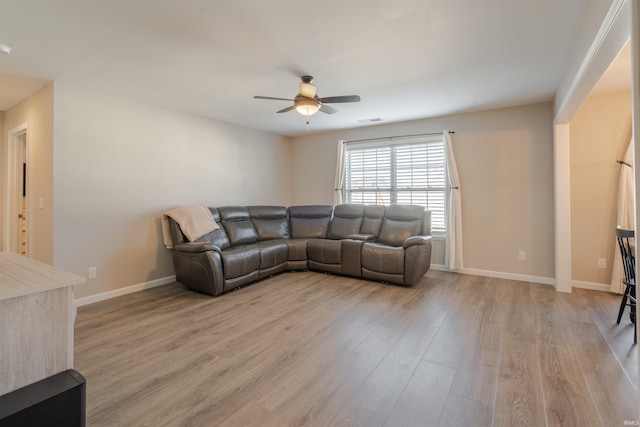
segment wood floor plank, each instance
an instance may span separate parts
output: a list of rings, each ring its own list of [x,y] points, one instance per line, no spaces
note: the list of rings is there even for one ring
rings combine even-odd
[[[600,418],[601,425],[623,425],[625,421],[638,420],[638,405],[637,392],[608,345],[605,339],[593,323],[575,322],[571,326],[574,333],[574,343],[580,355],[580,363],[591,398]]]
[[[348,404],[348,406],[364,408],[381,416],[385,419],[388,417],[400,396],[411,378],[421,360],[419,356],[392,350],[377,367],[358,391],[354,397]]]
[[[638,356],[637,351],[638,347],[633,342],[634,326],[630,320],[629,313],[630,309],[626,308],[620,324],[616,323],[621,296],[616,294],[606,293],[580,289],[574,291],[575,300],[576,298],[583,309],[591,314],[591,318],[600,331],[623,368],[627,374],[633,385],[637,388],[638,384]]]
[[[507,316],[506,329],[501,342],[499,372],[493,423],[497,426],[541,426],[546,425],[546,420],[538,355],[538,347],[535,332],[535,317],[531,305],[530,284],[518,283],[513,285],[519,287],[514,293]]]
[[[389,350],[397,340],[399,336],[398,331],[381,325],[375,328],[366,339],[343,358],[340,362],[325,366],[299,385],[296,393],[288,396],[278,406],[279,413],[283,414],[285,410],[289,413],[281,419],[279,424],[292,423],[296,425],[324,426],[329,425],[342,409],[346,401],[350,400],[357,391],[385,357]],[[312,388],[316,391],[311,395],[302,391]]]
[[[376,288],[357,287],[360,294],[353,299],[353,304],[345,305],[343,315],[339,317],[336,306],[330,311],[324,310],[322,316],[311,319],[311,323],[301,330],[293,333],[291,341],[271,338],[276,347],[266,352],[249,352],[259,357],[258,364],[265,368],[260,371],[254,369],[253,362],[245,364],[235,371],[235,376],[231,382],[236,387],[222,394],[216,392],[207,397],[194,408],[190,418],[197,424],[206,424],[207,420],[214,419],[223,424],[238,411],[242,411],[246,404],[256,399],[243,391],[248,389],[262,397],[255,402],[275,415],[275,419],[268,421],[273,425],[282,425],[283,421],[277,420],[281,413],[279,407],[288,407],[287,417],[297,419],[300,424],[314,425],[318,419],[335,416],[340,408],[325,402],[319,398],[320,394],[339,397],[335,390],[331,393],[325,391],[333,386],[343,384],[341,378],[329,374],[337,368],[361,346],[375,340],[380,335],[375,330],[377,323],[357,308]],[[397,338],[397,331],[386,331],[381,332],[394,342]],[[310,314],[309,308],[288,319],[294,323],[296,318]],[[298,407],[305,409],[302,413],[296,415],[293,410]],[[306,392],[312,387],[317,392],[311,396]],[[301,399],[297,406],[291,403]],[[315,410],[316,406],[325,410]]]
[[[455,373],[454,369],[423,360],[417,368],[386,421],[385,426],[404,426],[408,427],[415,426],[428,426],[437,424],[443,411],[447,396]]]
[[[581,399],[580,397],[588,388],[581,371],[579,357],[571,343],[571,332],[567,327],[575,318],[579,318],[582,314],[582,307],[574,300],[569,302],[569,295],[555,295],[540,287],[532,286],[531,291],[533,300],[536,323],[536,331],[544,400],[548,426],[588,425],[598,418],[598,413],[591,399]]]
[[[345,406],[331,424],[332,426],[341,427],[383,427],[384,423],[386,419],[378,414],[358,406],[353,407],[351,406]]]
[[[418,284],[410,288],[310,272],[285,273],[215,298],[189,291],[177,282],[79,308],[76,324],[75,366],[87,379],[87,420],[89,426],[283,426],[528,425],[622,425],[625,420],[636,420],[635,384],[629,379],[638,368],[629,362],[637,353],[628,328],[612,326],[611,314],[620,299],[612,294],[576,291],[574,295],[561,294],[546,286],[431,270]]]
[[[445,427],[490,426],[492,423],[492,419],[493,413],[492,406],[457,395],[453,393],[449,393],[445,402],[443,411],[437,424],[438,426]]]
[[[470,276],[462,276],[457,284],[458,292],[455,299],[451,303],[446,315],[433,339],[429,345],[422,359],[449,367],[456,368],[464,354],[469,341],[476,333],[478,325],[472,321],[480,307],[477,302],[486,278],[475,278],[481,284],[475,287]]]
[[[467,339],[467,344],[458,364],[452,388],[452,393],[493,407],[495,402],[496,389],[498,382],[498,374],[502,337],[506,329],[507,311],[503,308],[511,305],[515,287],[503,281],[495,280],[485,281],[486,285],[482,290],[482,294],[475,297],[479,308],[471,320],[473,335]]]

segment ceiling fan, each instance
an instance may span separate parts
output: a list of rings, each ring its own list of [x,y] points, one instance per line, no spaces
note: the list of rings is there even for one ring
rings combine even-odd
[[[328,114],[335,114],[338,110],[326,104],[335,103],[360,102],[360,96],[356,95],[338,96],[325,97],[319,98],[316,92],[316,86],[312,84],[313,77],[306,75],[301,77],[300,92],[293,99],[261,96],[254,96],[255,99],[279,100],[286,101],[292,101],[293,105],[276,112],[281,113],[290,111],[294,109],[304,116],[310,116],[319,111]]]

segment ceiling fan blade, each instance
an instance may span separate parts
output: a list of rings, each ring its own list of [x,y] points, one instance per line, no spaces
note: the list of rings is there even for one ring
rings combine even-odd
[[[290,111],[294,109],[295,109],[295,105],[292,105],[288,107],[281,110],[277,111],[277,113],[282,113]]]
[[[323,103],[341,103],[354,102],[358,102],[361,100],[360,96],[356,95],[349,95],[347,96],[336,96],[319,98],[319,101]]]
[[[319,109],[319,111],[320,111],[327,114],[333,114],[338,112],[338,110],[328,105],[324,104],[322,104]]]
[[[274,100],[290,101],[294,101],[293,99],[281,98],[276,97],[258,96],[254,96],[255,99],[259,99]]]

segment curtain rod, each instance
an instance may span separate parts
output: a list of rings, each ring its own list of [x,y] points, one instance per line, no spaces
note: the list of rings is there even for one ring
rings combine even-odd
[[[632,167],[632,165],[627,163],[622,160],[617,160],[617,163],[631,167]]]
[[[432,133],[427,133],[407,135],[394,136],[384,137],[373,138],[354,140],[346,140],[342,142],[346,143],[357,142],[361,142],[377,140],[384,140],[386,139],[391,140],[399,138],[404,138],[422,136],[438,135],[444,133],[442,132],[430,132]],[[452,131],[447,132],[450,134],[454,134],[456,132]]]

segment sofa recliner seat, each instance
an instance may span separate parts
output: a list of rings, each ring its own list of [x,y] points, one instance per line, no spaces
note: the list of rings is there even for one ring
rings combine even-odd
[[[359,233],[364,215],[364,205],[349,204],[336,206],[333,212],[333,217],[329,225],[326,238],[316,238],[308,241],[307,250],[309,269],[339,274],[347,274],[361,277],[359,262],[355,269],[352,260],[355,256],[354,252],[360,253],[361,245],[358,241],[350,242],[348,237]]]
[[[325,205],[295,206],[227,206],[209,209],[220,228],[193,242],[188,242],[177,223],[170,219],[170,229],[174,247],[173,259],[177,280],[192,289],[215,296],[232,289],[284,271],[312,270],[410,286],[418,282],[429,269],[431,256],[430,213],[420,206],[388,206],[345,204],[334,207]]]

